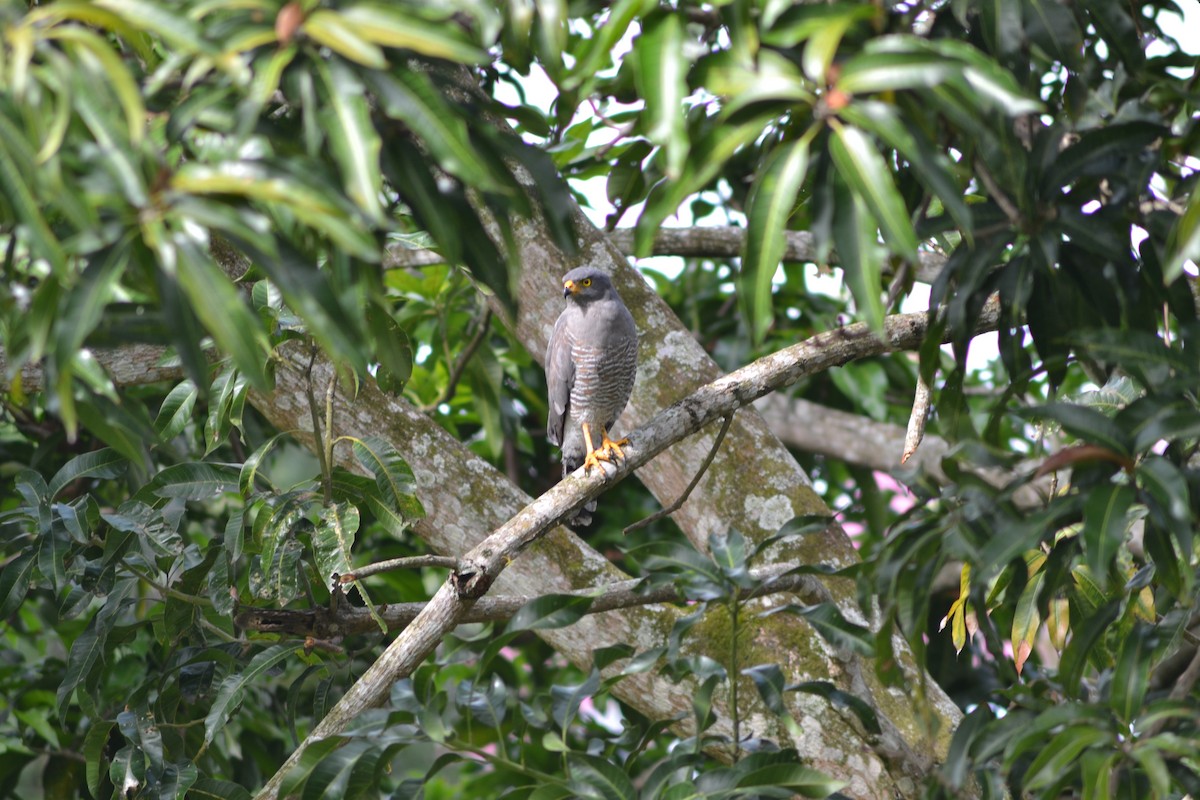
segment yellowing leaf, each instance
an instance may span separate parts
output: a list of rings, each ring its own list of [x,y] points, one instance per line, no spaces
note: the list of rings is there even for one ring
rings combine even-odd
[[[1069,631],[1069,601],[1065,598],[1054,598],[1050,603],[1047,624],[1048,633],[1051,641],[1055,648],[1061,652],[1066,643],[1066,638]]]
[[[1024,664],[1032,650],[1032,646],[1041,622],[1041,617],[1037,607],[1037,599],[1044,582],[1044,573],[1040,573],[1025,586],[1018,600],[1013,620],[1011,638],[1014,649],[1014,658],[1016,670],[1020,675]]]

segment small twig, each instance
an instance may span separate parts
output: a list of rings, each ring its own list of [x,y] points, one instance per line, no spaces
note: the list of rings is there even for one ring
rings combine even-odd
[[[325,399],[325,425],[324,434],[319,444],[325,451],[324,464],[333,465],[333,450],[335,443],[333,432],[333,418],[335,391],[337,376],[337,371],[333,369],[330,373],[326,388]],[[324,505],[327,507],[332,505],[332,476],[330,471],[329,480],[325,482]]]
[[[909,277],[912,271],[912,265],[907,261],[903,261],[890,282],[885,309],[891,309],[896,306],[901,295],[909,281]]]
[[[323,441],[322,428],[315,395],[312,386],[312,372],[319,350],[313,346],[306,374],[305,389],[306,398],[308,403],[313,429],[314,444],[313,448],[317,456],[321,473],[325,505],[329,506],[332,502],[332,477],[330,463]]]
[[[1175,685],[1169,694],[1169,699],[1175,701],[1183,700],[1190,694],[1200,679],[1200,649],[1198,649],[1187,667],[1177,680]]]
[[[734,414],[732,413],[724,418],[723,423],[708,454],[693,479],[676,501],[668,507],[664,508],[645,518],[628,526],[624,529],[623,534],[627,535],[632,532],[648,526],[654,522],[677,511],[682,506],[708,469],[715,457],[731,425]]]
[[[491,309],[487,308],[480,321],[478,329],[475,334],[462,351],[452,367],[446,387],[436,400],[419,408],[421,412],[427,414],[431,413],[444,403],[452,399],[468,363],[480,346],[489,332],[492,314]]]
[[[1177,678],[1174,686],[1167,697],[1172,701],[1180,701],[1187,697],[1193,690],[1200,678],[1200,648],[1197,648],[1186,668]],[[1143,738],[1147,739],[1158,735],[1166,725],[1168,718],[1164,717],[1154,722],[1143,734]]]
[[[919,373],[900,463],[905,464],[915,453],[923,439],[929,414],[932,394],[930,386]]]
[[[432,555],[419,556],[391,559],[367,565],[356,569],[350,573],[339,576],[340,583],[347,584],[376,574],[395,570],[428,567],[438,567],[452,569],[457,566],[457,558]]]
[[[974,165],[978,176],[984,185],[988,193],[1005,214],[1012,226],[1019,226],[1021,219],[1020,212],[999,186],[981,159],[976,159]]]

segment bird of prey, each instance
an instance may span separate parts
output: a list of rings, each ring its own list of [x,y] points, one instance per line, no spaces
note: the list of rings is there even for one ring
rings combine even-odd
[[[550,443],[561,446],[564,477],[583,465],[587,471],[605,461],[624,457],[621,448],[628,440],[611,440],[609,432],[630,398],[636,374],[638,337],[634,322],[606,273],[590,266],[570,270],[563,278],[563,293],[568,302],[556,323],[548,344],[545,362],[548,388],[548,411],[547,432]],[[597,504],[592,500],[570,520],[571,524],[588,525]]]

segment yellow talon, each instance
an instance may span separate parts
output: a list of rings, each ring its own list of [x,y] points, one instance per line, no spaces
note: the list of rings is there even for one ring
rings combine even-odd
[[[598,448],[593,446],[590,426],[586,423],[582,423],[582,430],[587,448],[587,450],[583,465],[587,474],[593,466],[599,468],[601,461],[613,463],[615,457],[623,460],[625,456],[621,447],[629,443],[627,438],[614,441],[609,436],[607,431],[602,429],[602,442]]]
[[[609,461],[614,453],[617,458],[624,460],[626,456],[621,448],[629,443],[628,438],[623,438],[619,440],[613,440],[609,438],[607,431],[605,430],[600,448],[610,456]]]

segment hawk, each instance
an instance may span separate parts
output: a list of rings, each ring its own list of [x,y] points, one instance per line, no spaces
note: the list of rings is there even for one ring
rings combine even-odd
[[[564,477],[583,465],[587,471],[603,462],[624,457],[622,447],[628,440],[611,440],[609,432],[628,402],[636,375],[638,338],[633,318],[616,291],[608,275],[597,268],[581,267],[570,271],[563,278],[563,295],[569,301],[557,320],[548,344],[545,360],[548,390],[547,436],[551,443],[561,446]],[[592,500],[570,520],[571,524],[588,525],[597,504]]]

